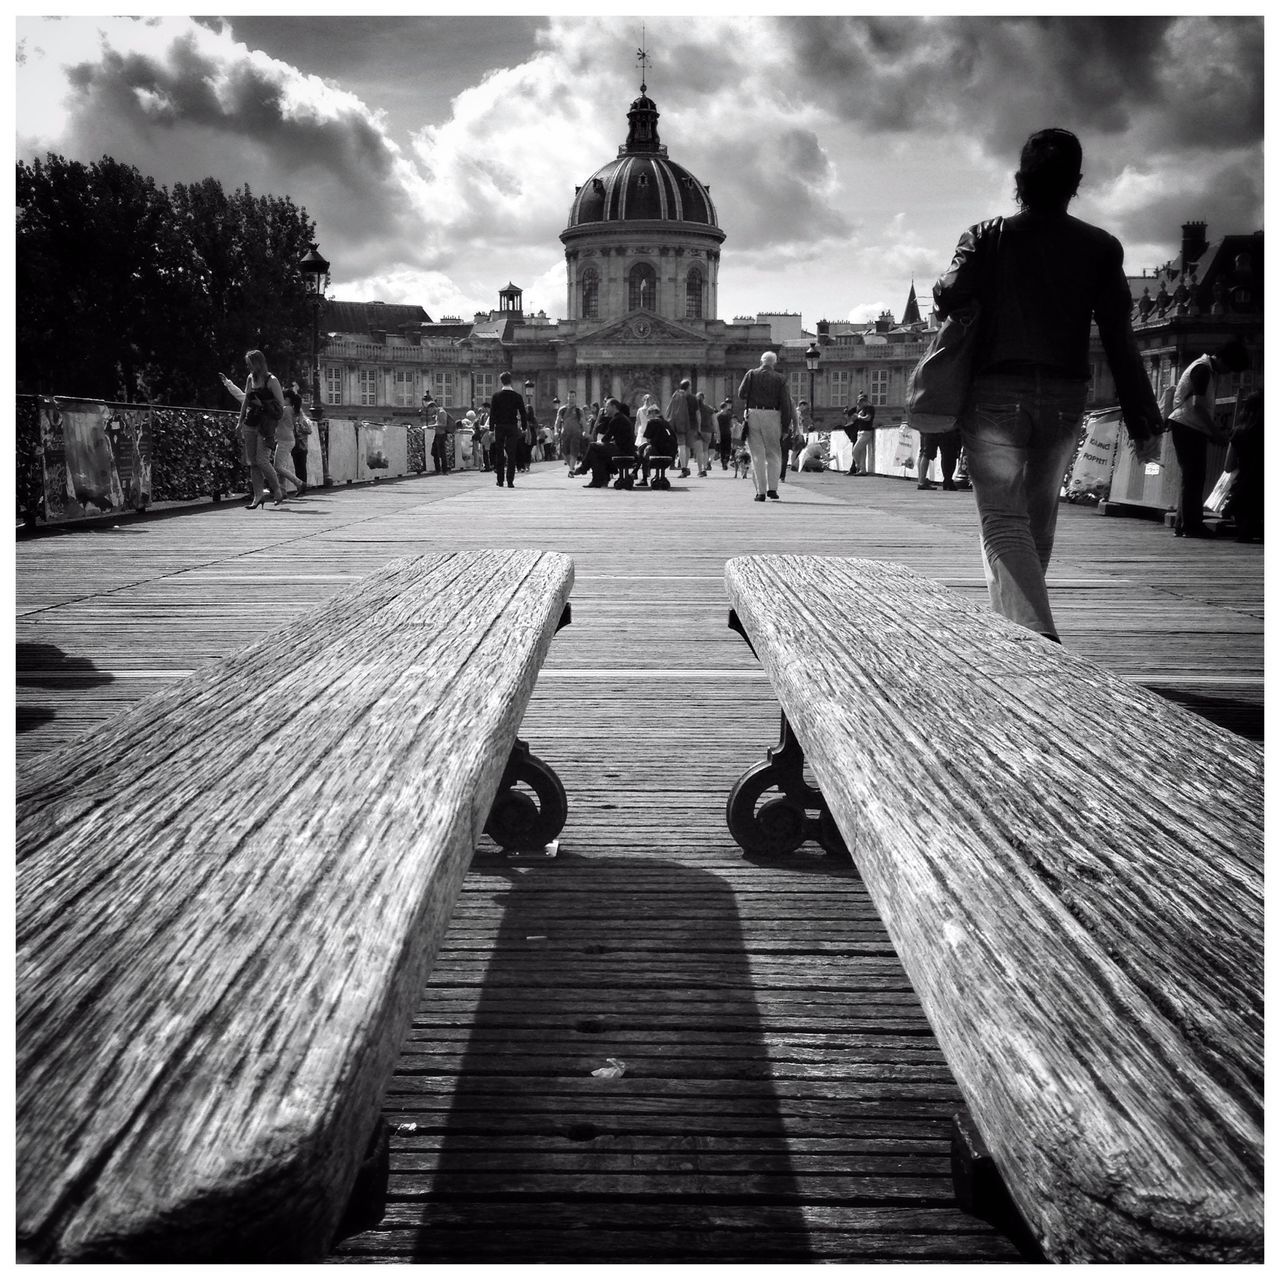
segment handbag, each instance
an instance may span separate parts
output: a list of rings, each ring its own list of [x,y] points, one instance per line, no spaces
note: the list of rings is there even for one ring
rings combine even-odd
[[[1224,513],[1233,487],[1238,476],[1238,470],[1222,472],[1210,493],[1204,502],[1204,509],[1212,513],[1220,515]]]
[[[945,433],[954,430],[966,404],[972,379],[978,336],[981,307],[976,299],[946,318],[939,327],[928,349],[915,366],[908,380],[905,404],[909,426],[924,435]],[[998,255],[1003,223],[1002,218],[996,233],[995,249],[989,255],[986,270],[990,274],[994,257]]]

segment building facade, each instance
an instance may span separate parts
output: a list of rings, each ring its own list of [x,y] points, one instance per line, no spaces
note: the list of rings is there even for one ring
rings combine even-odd
[[[810,399],[818,426],[833,426],[864,389],[887,427],[903,420],[908,378],[936,331],[935,315],[922,316],[913,281],[900,320],[887,311],[868,324],[820,320],[810,333],[795,313],[764,313],[727,322],[717,318],[721,248],[725,240],[708,187],[670,157],[658,134],[659,111],[642,83],[627,113],[628,133],[616,156],[575,188],[562,240],[566,267],[565,320],[525,315],[521,288],[508,282],[492,311],[434,321],[421,307],[331,301],[324,314],[328,337],[321,356],[322,399],[332,415],[393,421],[418,418],[424,396],[443,404],[456,416],[486,404],[506,369],[524,386],[540,419],[572,390],[585,405],[614,396],[636,407],[646,393],[664,405],[684,377],[713,404],[732,394],[765,349],[776,350],[794,400]],[[1230,387],[1262,385],[1262,232],[1208,241],[1204,223],[1187,223],[1180,261],[1130,279],[1135,332],[1156,393],[1172,383],[1190,360],[1233,336],[1241,337],[1254,355],[1254,368]],[[1089,407],[1113,405],[1116,391],[1095,331]],[[809,371],[805,355],[817,344],[818,369]]]

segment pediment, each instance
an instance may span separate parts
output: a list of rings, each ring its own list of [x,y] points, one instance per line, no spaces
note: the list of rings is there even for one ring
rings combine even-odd
[[[578,335],[577,344],[642,345],[684,343],[706,346],[706,335],[647,312],[634,312],[618,320],[612,321],[596,330]]]

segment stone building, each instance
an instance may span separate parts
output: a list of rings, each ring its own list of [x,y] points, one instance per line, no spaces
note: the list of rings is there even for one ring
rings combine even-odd
[[[321,355],[323,399],[333,415],[393,420],[416,419],[427,394],[457,415],[488,402],[504,369],[527,388],[539,418],[550,417],[553,399],[575,391],[580,404],[615,396],[635,407],[647,392],[664,405],[685,377],[714,404],[733,392],[764,349],[776,350],[794,400],[811,397],[818,426],[834,425],[860,389],[867,391],[884,426],[903,421],[907,379],[937,328],[932,309],[923,317],[913,281],[900,320],[887,311],[868,324],[820,320],[810,332],[796,313],[768,312],[727,322],[717,318],[719,270],[725,239],[708,186],[669,156],[658,135],[659,110],[643,85],[627,111],[628,132],[616,155],[574,189],[562,240],[566,267],[565,319],[525,315],[521,289],[512,282],[499,291],[497,308],[470,318],[444,317],[437,323],[420,306],[329,302],[324,326],[330,333]],[[1230,235],[1210,244],[1203,222],[1184,225],[1181,260],[1132,279],[1135,330],[1157,392],[1197,355],[1238,333],[1255,354],[1255,367],[1241,385],[1260,384],[1262,318],[1262,234]],[[1114,386],[1095,332],[1090,407],[1114,404]],[[805,355],[816,345],[820,359],[812,376]]]

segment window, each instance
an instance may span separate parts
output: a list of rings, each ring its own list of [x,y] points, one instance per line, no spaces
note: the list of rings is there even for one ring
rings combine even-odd
[[[439,405],[447,406],[456,404],[455,391],[455,370],[443,370],[435,372],[433,379],[433,396]]]
[[[343,387],[342,368],[335,366],[327,366],[324,371],[326,394],[326,403],[333,405],[343,404]]]
[[[478,372],[473,374],[473,391],[476,404],[486,404],[491,400],[495,390],[495,375],[491,372]]]
[[[358,381],[359,391],[359,403],[363,406],[373,406],[377,404],[377,370],[367,369],[360,369]]]
[[[828,371],[828,403],[829,407],[843,408],[849,406],[853,400],[851,392],[851,374],[849,370],[833,370]]]
[[[581,282],[582,300],[581,314],[583,319],[599,319],[599,277],[594,268],[589,268],[584,274]]]
[[[790,395],[793,406],[797,404],[800,399],[808,399],[808,376],[807,371],[792,371],[787,375]]]
[[[869,395],[873,406],[881,407],[889,405],[889,369],[879,368],[871,371],[870,378]]]
[[[628,310],[654,309],[656,304],[656,274],[654,268],[646,263],[637,263],[628,273]]]
[[[401,407],[410,407],[416,404],[416,371],[396,369],[395,376],[394,404]]]
[[[695,267],[689,271],[686,281],[686,318],[699,319],[703,317],[703,279],[701,271]]]

